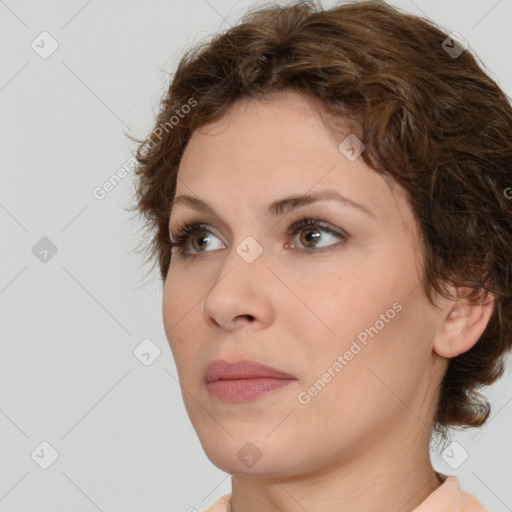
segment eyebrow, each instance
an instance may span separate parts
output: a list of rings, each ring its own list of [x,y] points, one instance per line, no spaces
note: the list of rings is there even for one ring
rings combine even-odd
[[[269,205],[266,212],[264,212],[267,217],[274,217],[284,215],[300,207],[324,200],[335,200],[345,206],[348,206],[361,211],[373,217],[376,217],[368,208],[343,195],[337,191],[332,189],[325,189],[303,194],[292,195],[274,201]],[[185,195],[179,195],[173,200],[171,208],[171,213],[177,205],[182,205],[214,216],[220,218],[214,208],[204,201],[196,197]]]

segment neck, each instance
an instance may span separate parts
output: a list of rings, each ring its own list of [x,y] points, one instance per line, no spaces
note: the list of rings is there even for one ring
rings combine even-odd
[[[412,431],[409,423],[403,430],[394,432],[394,440],[382,438],[378,446],[374,444],[362,454],[352,460],[346,460],[341,463],[335,461],[321,470],[307,474],[303,472],[278,476],[268,472],[264,475],[233,475],[232,483],[231,512],[255,512],[268,511],[291,512],[333,512],[347,511],[354,512],[380,512],[384,510],[393,510],[403,512],[411,512],[442,484],[431,464],[429,453],[429,435],[422,431],[423,426],[418,425],[416,431]],[[418,444],[418,437],[422,437],[422,444]]]

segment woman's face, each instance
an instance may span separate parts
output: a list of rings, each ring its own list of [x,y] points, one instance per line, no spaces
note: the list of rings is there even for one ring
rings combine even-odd
[[[432,345],[441,313],[429,303],[420,284],[422,263],[412,211],[401,188],[390,185],[351,150],[349,142],[334,139],[302,96],[291,93],[263,102],[253,100],[236,103],[220,121],[194,132],[180,163],[175,199],[185,195],[204,201],[211,211],[176,202],[169,221],[172,234],[183,224],[204,224],[183,245],[184,254],[174,250],[162,297],[164,324],[177,368],[187,411],[208,458],[223,471],[234,474],[292,475],[340,464],[352,459],[396,456],[398,447],[427,440],[436,388],[446,367],[433,354]],[[220,359],[229,363],[249,359],[294,376],[285,385],[256,396],[227,400],[213,391],[234,392],[244,382],[208,384],[204,375],[208,364]],[[298,204],[296,200],[269,211],[270,204],[288,197],[320,192],[338,193],[359,206],[332,197]],[[302,219],[313,219],[316,224],[293,228]]]

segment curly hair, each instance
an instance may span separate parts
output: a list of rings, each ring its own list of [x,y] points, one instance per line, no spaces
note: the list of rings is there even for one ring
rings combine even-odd
[[[433,429],[446,439],[447,427],[480,427],[490,415],[490,404],[477,389],[495,382],[504,372],[504,357],[512,343],[512,110],[510,99],[484,71],[462,43],[429,20],[403,12],[379,0],[353,2],[326,9],[310,0],[283,6],[271,4],[247,12],[240,23],[185,52],[160,105],[155,127],[144,141],[130,137],[138,143],[136,154],[136,207],[151,238],[146,248],[149,262],[157,260],[164,283],[170,265],[171,251],[168,226],[181,157],[194,129],[221,118],[228,108],[241,99],[262,98],[281,91],[294,91],[313,101],[326,125],[336,131],[336,120],[341,120],[366,146],[360,157],[377,172],[399,183],[405,190],[420,230],[425,261],[422,285],[432,305],[433,290],[447,297],[444,283],[471,290],[472,300],[494,294],[493,313],[483,334],[470,350],[450,360],[438,394]]]

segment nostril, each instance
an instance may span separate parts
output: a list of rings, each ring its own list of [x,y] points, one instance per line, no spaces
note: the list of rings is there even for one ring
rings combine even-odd
[[[236,317],[237,321],[239,319],[247,319],[251,321],[254,321],[255,319],[255,317],[251,315],[240,315]]]

